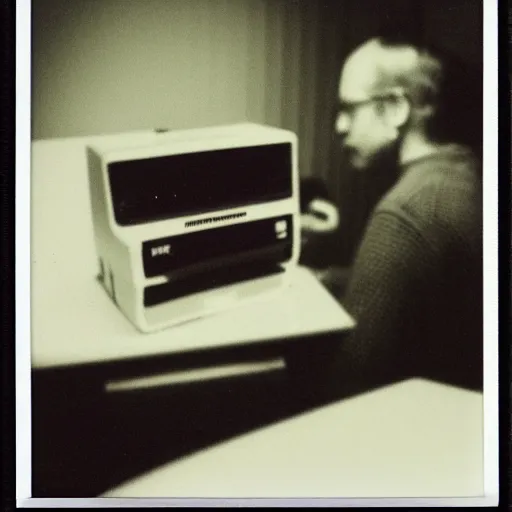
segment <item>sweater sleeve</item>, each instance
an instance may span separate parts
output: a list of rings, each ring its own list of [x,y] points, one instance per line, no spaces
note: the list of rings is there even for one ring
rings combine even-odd
[[[418,333],[427,327],[421,323],[426,313],[421,314],[428,287],[431,282],[436,262],[432,248],[424,241],[419,232],[406,216],[394,211],[378,211],[371,219],[357,254],[351,278],[343,304],[356,321],[357,325],[354,331],[342,340],[341,348],[333,359],[333,371],[330,375],[330,386],[345,395],[354,393],[406,377],[413,371],[412,365],[418,350]]]

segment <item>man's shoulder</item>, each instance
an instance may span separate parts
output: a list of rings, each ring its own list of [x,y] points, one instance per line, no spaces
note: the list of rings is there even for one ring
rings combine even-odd
[[[404,171],[396,184],[384,197],[377,206],[376,213],[386,212],[409,218],[421,223],[423,221],[430,225],[436,221],[445,222],[456,221],[458,217],[481,207],[480,202],[481,189],[479,175],[478,162],[468,150],[454,146],[446,151],[431,158],[426,158],[410,166]]]

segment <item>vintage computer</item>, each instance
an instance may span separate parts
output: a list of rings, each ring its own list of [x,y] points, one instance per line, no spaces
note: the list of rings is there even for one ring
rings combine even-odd
[[[100,280],[109,296],[129,320],[142,332],[151,332],[217,312],[278,291],[289,283],[290,272],[298,263],[300,244],[297,136],[290,131],[249,123],[136,135],[120,135],[87,147],[87,156],[94,235],[98,258]]]

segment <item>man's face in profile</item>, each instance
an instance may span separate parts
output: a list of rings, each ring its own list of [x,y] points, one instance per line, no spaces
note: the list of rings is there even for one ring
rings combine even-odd
[[[386,121],[383,110],[379,108],[378,93],[375,86],[376,80],[376,71],[372,60],[365,54],[356,54],[348,59],[342,71],[338,92],[339,107],[335,124],[335,130],[342,140],[342,148],[352,167],[358,170],[364,170],[374,166],[383,159],[395,158],[398,134]]]

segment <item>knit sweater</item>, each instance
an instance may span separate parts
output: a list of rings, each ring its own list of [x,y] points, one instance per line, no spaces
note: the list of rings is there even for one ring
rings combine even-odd
[[[377,205],[373,212],[356,256],[351,281],[342,303],[357,321],[357,329],[342,341],[341,348],[332,362],[331,385],[348,394],[411,376],[420,376],[474,388],[482,386],[483,313],[482,308],[482,195],[478,161],[462,146],[450,145],[433,155],[416,160],[404,167],[396,184]]]

